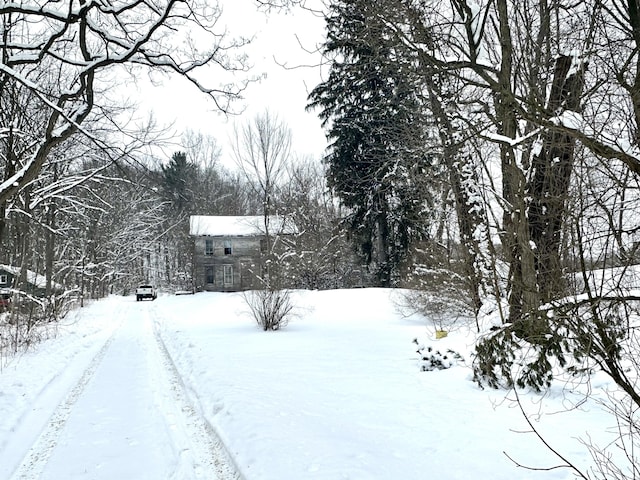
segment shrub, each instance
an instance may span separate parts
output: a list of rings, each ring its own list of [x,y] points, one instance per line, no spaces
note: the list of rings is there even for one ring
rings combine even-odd
[[[75,301],[72,295],[67,292],[47,298],[34,297],[14,290],[11,303],[5,310],[0,311],[0,369],[5,358],[7,359],[20,352],[26,350],[31,346],[56,335],[58,322],[74,307]]]
[[[416,337],[413,341],[418,347],[416,351],[419,356],[419,365],[421,371],[428,371],[448,369],[454,366],[459,362],[464,362],[464,358],[458,353],[448,348],[444,354],[430,346],[426,346],[420,343]]]
[[[285,290],[255,290],[244,293],[244,298],[250,310],[251,314],[258,324],[264,331],[273,330],[278,330],[286,325],[293,309],[289,292]]]

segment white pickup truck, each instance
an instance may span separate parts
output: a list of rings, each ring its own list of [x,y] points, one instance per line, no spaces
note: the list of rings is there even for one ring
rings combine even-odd
[[[149,298],[154,301],[157,297],[157,293],[155,287],[151,285],[140,285],[136,290],[136,301],[140,301],[146,298]]]

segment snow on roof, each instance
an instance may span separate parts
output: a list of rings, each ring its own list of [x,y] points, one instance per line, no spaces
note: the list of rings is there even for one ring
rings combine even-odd
[[[264,216],[190,216],[190,235],[199,236],[229,236],[233,237],[262,235],[264,231]],[[286,221],[284,217],[274,216],[269,216],[269,229],[270,233],[283,233],[290,234],[295,232],[295,229]]]
[[[26,280],[31,284],[39,288],[46,288],[46,277],[27,269],[26,272]],[[21,267],[0,264],[0,269],[9,273],[16,276],[20,274]],[[62,285],[58,284],[54,282],[52,286],[57,289],[63,289]]]

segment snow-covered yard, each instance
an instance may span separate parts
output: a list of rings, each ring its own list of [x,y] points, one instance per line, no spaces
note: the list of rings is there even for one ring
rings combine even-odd
[[[448,347],[462,354],[468,362],[475,335],[464,326],[435,341],[430,323],[416,317],[404,318],[394,308],[399,291],[375,289],[293,293],[297,316],[279,332],[262,332],[249,317],[241,294],[203,293],[192,296],[160,296],[156,302],[135,302],[135,298],[112,297],[70,314],[59,329],[59,335],[7,364],[0,374],[0,478],[207,478],[221,469],[207,463],[208,455],[218,455],[229,464],[224,479],[242,475],[246,480],[319,479],[567,479],[575,477],[566,469],[531,471],[518,466],[506,456],[535,469],[561,464],[529,430],[521,411],[505,391],[482,390],[472,382],[469,366],[462,363],[448,370],[420,372],[414,337],[444,352]],[[553,447],[583,468],[592,460],[579,438],[605,441],[614,421],[592,399],[573,409],[582,398],[578,389],[558,382],[545,396],[521,392],[522,404]],[[598,376],[592,386],[596,393],[607,383]],[[228,451],[215,453],[217,435]]]

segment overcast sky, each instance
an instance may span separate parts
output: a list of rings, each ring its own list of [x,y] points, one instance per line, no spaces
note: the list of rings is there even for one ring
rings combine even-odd
[[[231,35],[255,36],[254,40],[247,48],[254,75],[265,74],[265,78],[258,83],[251,84],[245,92],[244,111],[241,116],[227,119],[222,115],[211,112],[212,104],[194,88],[177,79],[164,81],[164,86],[146,90],[142,97],[146,108],[152,108],[155,118],[164,124],[175,120],[175,130],[181,131],[187,128],[214,136],[222,146],[224,163],[230,155],[228,141],[233,131],[233,124],[246,122],[267,109],[291,128],[294,152],[301,156],[309,155],[317,159],[321,156],[326,145],[326,139],[316,112],[305,113],[308,93],[322,80],[319,67],[307,66],[318,62],[318,57],[305,52],[301,44],[306,48],[313,49],[322,41],[324,33],[324,21],[307,12],[297,11],[292,14],[258,13],[255,0],[223,0],[224,12],[222,19]],[[296,69],[286,69],[278,64],[286,64]]]

